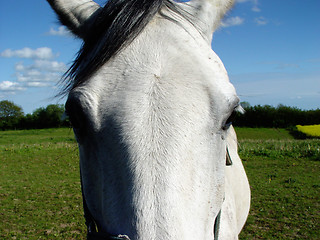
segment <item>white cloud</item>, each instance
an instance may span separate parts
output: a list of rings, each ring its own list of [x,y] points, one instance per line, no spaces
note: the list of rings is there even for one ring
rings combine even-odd
[[[234,16],[236,17],[232,17],[225,19],[221,22],[221,26],[224,27],[228,27],[240,25],[244,23],[244,19],[238,16]]]
[[[254,20],[256,24],[260,26],[265,25],[269,22],[268,21],[266,18],[262,17],[257,17],[259,18],[255,18],[255,20]]]
[[[52,61],[50,60],[36,59],[32,65],[26,66],[21,62],[17,63],[15,66],[16,71],[20,72],[25,71],[30,71],[34,69],[38,69],[42,71],[53,72],[64,72],[67,70],[67,66],[62,62]]]
[[[18,62],[20,63],[16,63],[15,68],[16,71],[24,71],[25,69],[25,67],[22,62]]]
[[[10,92],[21,91],[25,89],[25,88],[21,86],[22,85],[16,82],[6,81],[2,81],[4,82],[0,82],[0,91],[6,92]]]
[[[48,86],[47,82],[56,83],[60,79],[62,74],[66,71],[67,68],[65,64],[61,62],[44,60],[35,60],[33,64],[29,65],[25,65],[22,63],[18,63],[15,68],[16,70],[15,76],[17,81],[26,83],[27,86],[31,87],[37,87]],[[47,84],[29,84],[32,83],[41,83],[39,82],[45,83]]]
[[[53,53],[51,48],[45,47],[38,48],[36,49],[32,49],[27,47],[22,49],[16,50],[7,49],[2,52],[1,52],[0,56],[2,57],[9,58],[15,57],[18,58],[37,59],[48,59],[46,60],[52,59],[55,57]]]
[[[259,3],[258,0],[236,0],[236,3],[242,3],[251,2],[253,6],[251,9],[252,11],[256,12],[260,12],[261,10],[258,6]]]
[[[41,69],[42,71],[57,72],[65,72],[67,70],[67,66],[62,62],[52,61],[44,60],[38,59],[40,60],[35,60],[35,61],[34,65],[31,65],[35,68]]]
[[[50,87],[51,85],[50,83],[38,82],[28,82],[26,85],[26,86],[31,87]]]
[[[28,88],[33,87],[53,87],[60,79],[63,73],[67,70],[67,66],[63,62],[59,62],[54,59],[59,55],[53,53],[52,49],[47,47],[33,49],[29,48],[25,48],[18,50],[14,50],[8,49],[2,52],[0,56],[7,58],[13,58],[13,57],[25,59],[29,59],[27,64],[23,61],[17,62],[15,65],[15,69],[14,80],[0,82],[0,93],[10,94],[14,94],[18,91],[22,91]]]
[[[254,12],[261,12],[261,9],[256,5],[254,6],[250,9]]]
[[[39,72],[41,71],[34,70],[30,70],[32,71],[27,71],[22,73],[18,72],[15,75],[18,82],[23,82],[27,83],[34,82],[49,82],[54,83],[58,82],[61,77],[61,74],[57,73]]]
[[[53,29],[55,28],[50,28],[49,33],[48,31],[48,35],[55,36],[72,36],[68,30],[63,26],[61,26],[57,28],[59,29],[57,30]]]

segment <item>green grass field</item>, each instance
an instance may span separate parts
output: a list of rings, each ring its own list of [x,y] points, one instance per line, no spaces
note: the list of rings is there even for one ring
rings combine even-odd
[[[239,137],[239,153],[243,161],[249,180],[252,193],[251,208],[247,223],[240,236],[241,239],[320,239],[320,214],[319,210],[320,190],[320,180],[319,176],[320,164],[320,139],[302,140],[294,140],[284,128],[279,130],[273,129],[261,129],[237,129]]]
[[[43,130],[11,131],[0,132],[0,232],[0,239],[85,239],[85,228],[82,209],[82,202],[80,189],[77,145],[70,129],[47,129]],[[239,139],[239,152],[247,172],[252,192],[252,204],[247,223],[241,234],[239,239],[319,239],[320,230],[320,180],[319,176],[320,164],[320,139],[302,140],[294,140],[285,129],[258,129],[238,128],[237,131]]]

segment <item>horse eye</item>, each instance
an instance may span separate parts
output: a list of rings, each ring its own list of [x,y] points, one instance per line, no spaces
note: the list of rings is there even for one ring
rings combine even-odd
[[[232,124],[232,123],[234,120],[237,114],[236,110],[234,110],[230,116],[228,118],[224,124],[222,128],[224,130],[230,129],[229,128]]]
[[[68,116],[72,126],[74,130],[78,132],[79,130],[84,129],[85,129],[86,125],[86,118],[83,109],[80,104],[78,100],[74,98],[69,98],[66,103],[65,107],[66,111],[66,115]]]
[[[225,122],[222,128],[224,130],[228,130],[229,128],[232,124],[232,123],[235,119],[238,114],[238,113],[243,114],[245,112],[243,108],[239,105],[237,105],[234,109],[230,116],[228,118]]]
[[[225,122],[222,128],[224,130],[228,130],[230,126],[231,126],[233,121],[234,121],[236,117],[238,112],[242,113],[243,110],[241,106],[239,105],[237,106],[236,106],[231,114]]]

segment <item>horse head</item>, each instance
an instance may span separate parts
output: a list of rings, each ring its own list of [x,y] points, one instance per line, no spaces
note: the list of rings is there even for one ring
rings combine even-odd
[[[222,17],[234,2],[230,0],[196,0],[185,2],[166,0],[109,0],[103,8],[89,0],[48,0],[60,19],[71,31],[84,40],[83,47],[67,75],[67,85],[68,99],[66,105],[66,111],[73,125],[76,138],[79,144],[81,178],[85,212],[90,237],[126,238],[135,239],[218,239],[219,218],[225,197],[225,175],[227,148],[227,137],[230,125],[230,117],[239,105],[239,99],[222,63],[210,46],[212,32],[217,28]]]

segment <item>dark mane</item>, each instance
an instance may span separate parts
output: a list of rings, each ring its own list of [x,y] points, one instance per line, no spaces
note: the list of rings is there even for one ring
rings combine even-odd
[[[109,0],[96,16],[90,28],[83,38],[84,42],[73,64],[67,72],[64,77],[66,84],[62,94],[68,93],[71,90],[87,80],[93,73],[120,51],[127,45],[131,43],[139,34],[153,17],[164,7],[165,7],[177,13],[182,14],[175,2],[181,2],[176,0],[173,3],[173,0]]]

